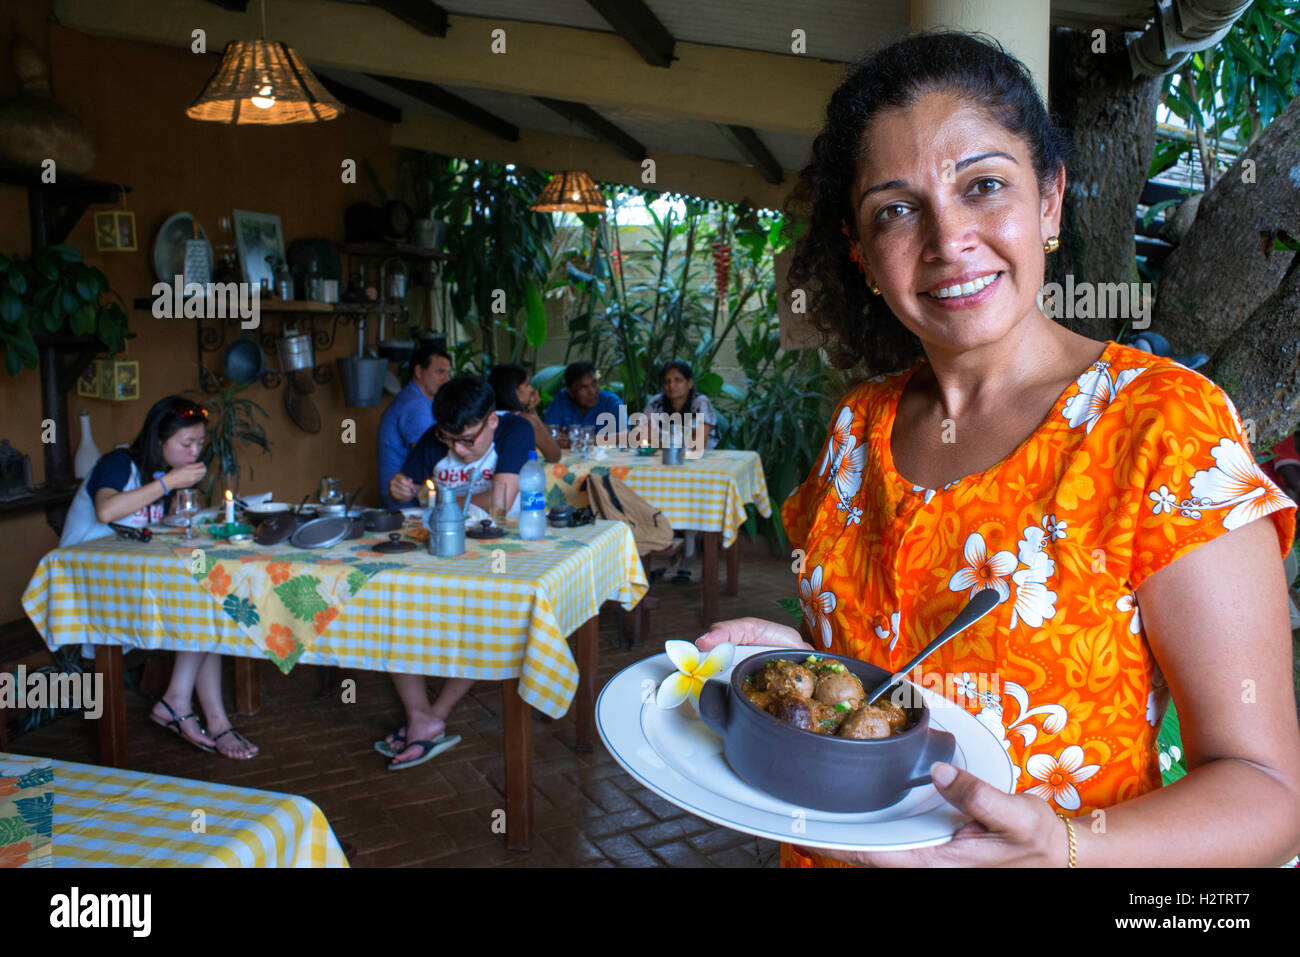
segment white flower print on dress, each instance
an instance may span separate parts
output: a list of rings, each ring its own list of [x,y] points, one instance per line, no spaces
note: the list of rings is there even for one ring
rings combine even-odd
[[[1090,434],[1098,419],[1123,388],[1147,368],[1143,367],[1123,370],[1112,381],[1107,362],[1097,361],[1091,368],[1080,375],[1076,381],[1079,391],[1067,400],[1062,410],[1062,414],[1073,429],[1086,422],[1085,431]]]
[[[1004,710],[1000,699],[990,691],[979,695],[982,707],[975,717],[1000,739],[1004,750],[1011,751],[1011,734],[1019,734],[1026,748],[1036,740],[1039,728],[1031,722],[1033,717],[1042,717],[1042,731],[1049,734],[1059,733],[1065,726],[1069,717],[1064,707],[1056,703],[1029,707],[1029,696],[1022,686],[1014,682],[1004,681],[1002,685],[1004,696],[1009,696],[1017,703],[1017,718],[1010,726],[1004,725]],[[1014,767],[1014,779],[1018,780],[1022,774],[1019,766]]]
[[[1009,551],[1003,550],[989,556],[982,534],[975,532],[968,536],[963,549],[963,556],[967,564],[952,575],[948,584],[949,589],[954,592],[969,589],[969,597],[973,598],[979,591],[990,588],[997,592],[1000,602],[1004,602],[1011,596],[1008,578],[1017,565],[1016,555]]]
[[[889,616],[889,625],[888,629],[883,629],[879,626],[873,626],[873,629],[878,638],[883,641],[888,639],[889,643],[888,648],[892,651],[899,637],[899,627],[900,613],[896,611]]]
[[[1225,529],[1232,530],[1289,505],[1290,501],[1275,484],[1270,481],[1241,444],[1224,437],[1211,452],[1216,464],[1208,470],[1195,472],[1190,483],[1193,498],[1200,507],[1231,508],[1221,521]]]
[[[1046,533],[1048,541],[1063,539],[1067,537],[1068,522],[1064,521],[1057,522],[1056,515],[1052,514],[1043,517],[1041,523],[1043,528]]]
[[[931,500],[936,493],[936,490],[922,486],[914,485],[911,487],[912,491],[919,493],[923,493],[923,504],[928,505]]]
[[[1056,757],[1042,753],[1031,755],[1026,762],[1025,769],[1030,776],[1041,782],[1027,791],[1056,804],[1066,810],[1079,810],[1082,802],[1075,786],[1093,776],[1101,767],[1097,764],[1084,765],[1084,751],[1079,745],[1070,745]]]
[[[1176,498],[1165,485],[1161,485],[1158,490],[1148,493],[1148,497],[1153,503],[1153,513],[1157,515],[1164,513],[1172,513],[1177,504]]]
[[[1146,720],[1153,728],[1158,725],[1160,716],[1158,698],[1154,690],[1148,693],[1146,709]]]
[[[848,510],[848,514],[846,520],[846,525],[851,524],[860,524],[862,519],[863,511],[861,508],[851,506]]]
[[[1016,587],[1016,595],[1009,627],[1014,628],[1022,621],[1034,627],[1041,627],[1044,620],[1054,616],[1057,593],[1047,588],[1046,583],[1055,572],[1055,563],[1044,550],[1049,538],[1043,527],[1032,525],[1025,528],[1024,537],[1018,544],[1018,560],[1027,567],[1012,572],[1011,578]]]
[[[831,430],[826,451],[819,474],[834,484],[839,500],[838,507],[840,511],[847,512],[846,524],[860,524],[861,511],[855,517],[851,509],[851,501],[861,488],[863,467],[865,456],[865,446],[858,445],[856,436],[852,434],[853,413],[846,405],[840,412]]]
[[[814,634],[820,635],[824,647],[830,648],[832,643],[832,633],[830,615],[837,606],[836,596],[828,589],[823,591],[821,585],[823,576],[822,565],[817,565],[810,576],[800,580],[800,604]]]
[[[818,475],[825,476],[828,468],[838,457],[846,444],[849,437],[853,418],[851,409],[847,405],[841,409],[830,431],[828,439],[827,449]]]
[[[974,700],[978,698],[979,694],[976,682],[968,672],[963,672],[954,686],[956,694]]]
[[[1141,632],[1140,610],[1138,606],[1136,593],[1131,591],[1117,599],[1116,608],[1122,612],[1132,612],[1128,628],[1129,632],[1135,635]]]

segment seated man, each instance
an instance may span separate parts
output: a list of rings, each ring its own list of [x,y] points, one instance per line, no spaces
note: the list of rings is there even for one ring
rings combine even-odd
[[[492,387],[480,377],[460,376],[443,385],[434,400],[433,413],[438,423],[420,438],[388,485],[389,498],[399,506],[410,504],[426,479],[463,492],[477,469],[478,475],[469,491],[475,504],[490,511],[495,489],[505,507],[515,513],[520,471],[534,448],[534,431],[527,421],[512,413],[495,411],[496,396]],[[376,742],[376,749],[392,758],[392,768],[410,767],[425,762],[460,741],[459,736],[446,734],[446,720],[457,703],[473,684],[473,679],[447,678],[434,703],[430,706],[424,675],[392,675],[406,713],[407,724],[382,742]]]
[[[435,422],[432,402],[441,386],[450,379],[451,359],[444,350],[434,346],[423,346],[416,349],[410,360],[411,380],[392,401],[381,417],[378,436],[378,459],[381,503],[386,507],[393,506],[387,491],[389,483],[405,461],[412,447]]]
[[[558,442],[561,448],[568,448],[571,444],[566,430],[573,425],[590,426],[598,431],[611,422],[601,416],[613,416],[613,423],[606,434],[622,436],[626,429],[626,412],[623,402],[616,394],[598,387],[595,368],[589,361],[571,363],[564,372],[565,389],[559,393],[542,414],[542,422],[559,429]]]

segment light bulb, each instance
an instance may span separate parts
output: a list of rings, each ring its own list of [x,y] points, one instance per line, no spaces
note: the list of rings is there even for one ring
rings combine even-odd
[[[275,102],[272,86],[267,82],[257,90],[257,95],[251,97],[251,102],[257,107],[264,110],[272,107]]]

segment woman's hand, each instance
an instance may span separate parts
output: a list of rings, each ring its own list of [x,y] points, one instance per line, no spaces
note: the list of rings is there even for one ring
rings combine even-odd
[[[704,652],[725,641],[737,645],[754,645],[784,647],[813,650],[813,646],[803,641],[799,632],[788,626],[757,618],[748,617],[715,623],[708,633],[696,640],[697,647]]]
[[[418,485],[402,473],[398,472],[391,478],[388,489],[390,499],[395,503],[407,502],[415,498],[418,493]]]
[[[971,774],[939,761],[933,767],[935,786],[950,805],[972,818],[945,844],[916,850],[887,852],[853,852],[799,849],[804,855],[815,854],[863,867],[945,867],[1000,866],[1049,867],[1067,866],[1069,862],[1069,843],[1066,825],[1056,815],[1047,801],[1032,794],[1005,794]],[[945,784],[940,782],[946,775],[955,775]]]
[[[200,462],[196,462],[175,468],[164,475],[163,482],[168,491],[193,487],[203,478],[207,471],[207,466]]]

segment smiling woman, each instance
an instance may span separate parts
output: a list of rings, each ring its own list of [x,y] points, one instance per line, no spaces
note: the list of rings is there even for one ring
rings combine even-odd
[[[1035,301],[1060,220],[1066,177],[1064,148],[1023,65],[995,45],[965,34],[921,34],[866,59],[834,94],[800,189],[812,208],[790,271],[842,365],[861,364],[870,375],[835,408],[820,464],[782,507],[791,543],[804,552],[798,582],[807,629],[821,651],[852,656],[895,673],[982,589],[997,593],[992,613],[931,656],[926,668],[1001,741],[1014,768],[1016,794],[1004,794],[964,771],[937,763],[932,774],[941,795],[972,819],[946,845],[907,852],[814,854],[784,845],[784,865],[1231,866],[1281,864],[1300,850],[1300,736],[1290,678],[1286,594],[1281,565],[1295,532],[1294,506],[1256,466],[1232,401],[1214,383],[1165,358],[1076,335],[1046,317]],[[811,647],[786,626],[745,618],[716,625],[700,642]],[[1155,738],[1171,695],[1182,721],[1189,774],[1163,790]],[[997,676],[990,688],[978,688],[971,675]]]

